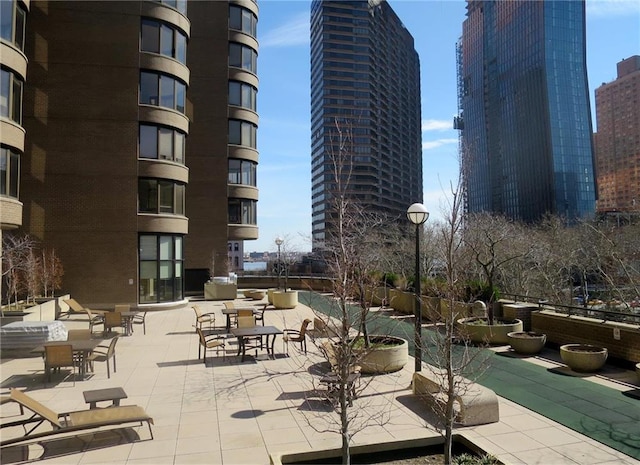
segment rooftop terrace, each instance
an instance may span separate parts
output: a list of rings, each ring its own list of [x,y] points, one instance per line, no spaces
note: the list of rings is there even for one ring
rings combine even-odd
[[[3,352],[0,368],[1,394],[6,394],[10,388],[19,388],[57,412],[86,409],[82,391],[121,385],[129,396],[121,403],[141,405],[154,419],[154,439],[150,441],[146,426],[132,429],[140,436],[137,442],[119,434],[82,434],[82,440],[53,438],[29,447],[3,448],[0,463],[20,463],[26,458],[46,463],[83,464],[269,464],[270,454],[340,447],[340,437],[337,433],[319,432],[311,426],[338,420],[327,402],[315,394],[324,360],[312,343],[306,356],[292,344],[286,357],[280,335],[275,343],[275,359],[268,359],[265,353],[252,354],[240,363],[234,339],[228,339],[226,358],[210,353],[205,366],[198,358],[198,342],[194,329],[194,313],[190,306],[175,310],[154,312],[147,315],[146,336],[138,326],[132,336],[121,338],[117,346],[117,370],[108,380],[104,364],[96,364],[95,371],[82,381],[69,378],[45,385],[41,357],[13,357],[9,351]],[[497,392],[500,404],[500,423],[456,429],[505,464],[640,464],[640,401],[628,394],[640,391],[640,385],[632,372],[608,365],[597,375],[579,377],[567,371],[552,348],[535,357],[518,358],[502,347],[491,349],[491,367],[479,381]],[[369,444],[440,436],[431,425],[434,416],[410,391],[413,363],[412,359],[402,371],[370,378],[363,393],[353,403],[362,419],[383,411],[384,422],[368,427],[353,437],[353,444]],[[302,303],[292,310],[266,310],[264,324],[297,329],[304,318],[313,317],[313,311]],[[222,302],[199,301],[204,312],[217,312],[217,325],[223,327]],[[19,414],[17,406],[9,403],[1,406],[3,422]],[[75,315],[64,323],[70,329],[87,328],[87,320]]]

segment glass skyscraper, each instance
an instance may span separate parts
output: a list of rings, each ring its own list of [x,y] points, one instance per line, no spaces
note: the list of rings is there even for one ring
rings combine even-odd
[[[466,211],[471,212],[488,211],[529,222],[536,221],[548,213],[560,215],[570,220],[594,215],[596,197],[591,118],[585,56],[585,5],[583,1],[492,1],[468,0],[467,17],[463,24],[463,36],[458,45],[458,73],[460,113],[456,126],[462,131],[461,144],[462,174],[466,189]]]
[[[350,199],[362,206],[394,218],[406,218],[406,210],[410,204],[422,201],[422,173],[420,75],[419,57],[414,48],[414,39],[385,0],[330,1],[314,0],[311,6],[311,129],[312,185],[312,232],[314,249],[322,245],[331,227],[332,207],[332,191],[335,187],[335,174],[332,160],[339,150],[338,129],[349,132],[350,142],[348,147],[351,173],[347,189]]]

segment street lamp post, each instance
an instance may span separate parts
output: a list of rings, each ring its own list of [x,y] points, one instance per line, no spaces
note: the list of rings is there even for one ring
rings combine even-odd
[[[425,223],[429,216],[429,213],[423,204],[419,203],[414,203],[407,209],[407,216],[410,221],[416,225],[415,260],[415,270],[414,287],[416,299],[415,312],[415,332],[414,337],[415,351],[414,355],[415,363],[415,372],[420,372],[422,365],[422,319],[421,306],[420,263],[420,226]]]
[[[277,288],[281,290],[281,277],[282,273],[281,258],[281,245],[285,242],[282,238],[278,236],[275,240],[278,249],[277,256]]]

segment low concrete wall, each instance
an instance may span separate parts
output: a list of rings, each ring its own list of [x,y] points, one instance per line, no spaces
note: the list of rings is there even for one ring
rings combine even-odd
[[[43,302],[27,308],[20,312],[5,311],[5,316],[2,320],[2,324],[6,324],[15,321],[52,321],[56,320],[61,311],[65,311],[69,307],[62,301],[71,297],[67,294]]]
[[[311,290],[319,292],[331,292],[333,288],[332,280],[328,278],[316,277],[292,277],[290,276],[287,281],[287,286],[292,289],[301,290]],[[241,289],[265,289],[277,287],[277,276],[240,276],[238,279],[238,287]],[[284,278],[281,278],[281,285],[284,286]]]
[[[533,311],[531,315],[532,330],[547,334],[547,342],[559,345],[571,343],[581,343],[601,346],[607,348],[610,356],[635,363],[640,362],[640,326],[616,322],[603,321],[599,319],[559,313],[552,310]]]

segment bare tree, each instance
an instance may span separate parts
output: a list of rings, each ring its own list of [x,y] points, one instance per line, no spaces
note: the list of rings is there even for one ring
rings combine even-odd
[[[42,288],[43,268],[43,264],[35,248],[31,248],[27,253],[25,259],[26,259],[23,265],[23,272],[25,285],[27,291],[26,302],[28,306],[30,300],[35,304],[35,298],[38,297]]]
[[[530,248],[527,242],[515,240],[520,236],[520,226],[513,221],[501,216],[493,215],[489,213],[479,213],[470,216],[467,220],[464,235],[465,244],[470,249],[472,257],[479,269],[489,294],[483,297],[488,308],[489,324],[493,324],[493,317],[492,304],[497,298],[497,289],[496,285],[501,279],[501,274],[509,263],[522,259],[530,253]]]
[[[362,359],[371,350],[369,333],[371,300],[375,287],[379,284],[376,273],[381,267],[380,250],[389,242],[384,233],[386,226],[385,218],[364,208],[358,200],[351,181],[355,164],[352,131],[352,122],[336,121],[335,129],[331,135],[333,149],[328,157],[332,172],[332,178],[327,194],[332,202],[332,207],[328,213],[328,226],[322,254],[326,261],[329,275],[333,278],[333,288],[330,300],[334,323],[328,338],[318,346],[331,365],[335,379],[335,412],[338,416],[337,431],[341,436],[342,464],[350,464],[350,445],[352,436],[373,423],[381,424],[384,420],[383,412],[362,419],[360,409],[351,408],[353,375]],[[313,309],[315,304],[310,301],[309,306]]]
[[[48,250],[43,249],[41,263],[42,270],[41,275],[41,283],[43,295],[45,297],[54,297],[55,291],[61,289],[64,272],[62,264],[54,249]]]
[[[27,236],[19,236],[11,234],[3,234],[2,255],[2,275],[7,283],[7,301],[10,305],[12,299],[17,308],[19,294],[25,291],[26,286],[25,273],[25,264],[27,263],[29,255],[35,246],[34,240]]]
[[[429,252],[436,255],[436,260],[442,267],[440,274],[445,280],[438,287],[437,291],[444,299],[447,308],[442,309],[436,322],[437,331],[427,331],[430,349],[426,351],[426,358],[430,363],[427,369],[440,387],[440,391],[437,395],[442,401],[433,402],[434,411],[439,421],[438,426],[445,439],[444,459],[446,464],[452,463],[453,429],[456,417],[455,402],[457,397],[464,395],[469,386],[469,381],[481,375],[487,365],[486,355],[470,346],[469,342],[457,329],[457,320],[466,315],[467,307],[462,302],[466,293],[466,285],[470,276],[468,272],[469,264],[474,258],[473,249],[466,246],[465,218],[463,214],[465,187],[462,172],[456,185],[451,185],[446,204],[443,208],[444,221],[434,227],[437,240]]]

